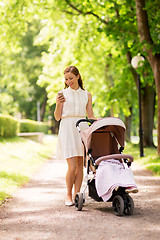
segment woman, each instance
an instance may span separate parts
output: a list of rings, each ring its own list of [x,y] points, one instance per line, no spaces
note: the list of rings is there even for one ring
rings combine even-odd
[[[78,129],[76,127],[76,122],[82,118],[86,118],[86,114],[89,119],[95,119],[93,112],[92,105],[92,98],[91,93],[87,92],[83,87],[82,79],[78,69],[74,66],[70,66],[65,69],[64,73],[65,81],[65,88],[57,94],[56,101],[56,108],[54,114],[56,120],[58,121],[61,119],[58,137],[57,152],[57,159],[67,159],[68,168],[66,176],[67,196],[65,203],[66,206],[73,206],[72,193],[73,184],[74,186],[74,193],[73,200],[77,192],[80,192],[80,190],[83,178],[83,147]],[[88,125],[87,123],[81,123],[80,126],[81,130],[87,129]]]

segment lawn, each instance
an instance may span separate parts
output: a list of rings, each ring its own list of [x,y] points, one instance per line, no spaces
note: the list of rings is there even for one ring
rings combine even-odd
[[[157,149],[155,148],[144,148],[144,157],[140,157],[139,145],[137,144],[127,143],[125,149],[124,153],[133,155],[135,162],[136,160],[139,164],[143,165],[155,175],[160,175],[160,158],[157,154]]]
[[[38,170],[45,160],[50,158],[55,153],[57,137],[52,135],[52,136],[47,135],[44,138],[43,144],[17,137],[9,139],[0,139],[0,154],[1,152],[0,163],[0,206],[8,198],[12,197],[15,191],[21,186],[27,183],[34,173]],[[135,161],[136,161],[140,164],[145,165],[146,168],[150,170],[156,175],[160,175],[160,158],[156,154],[156,148],[144,148],[144,152],[145,156],[141,158],[139,156],[139,144],[126,143],[125,147],[124,154],[129,154],[133,155]]]
[[[12,197],[17,188],[27,183],[33,174],[43,163],[47,159],[51,157],[55,153],[56,141],[56,136],[45,136],[44,139],[43,144],[38,143],[30,140],[28,140],[18,137],[7,139],[0,138],[0,155],[1,153],[0,160],[0,205],[8,198]]]

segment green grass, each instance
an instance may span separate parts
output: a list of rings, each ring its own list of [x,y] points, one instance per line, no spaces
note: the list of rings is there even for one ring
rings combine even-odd
[[[7,198],[11,198],[16,190],[21,186],[27,183],[33,174],[42,164],[45,160],[49,158],[55,153],[56,143],[57,139],[56,136],[45,136],[43,144],[37,143],[33,141],[24,139],[19,137],[13,138],[8,139],[0,138],[0,206]],[[133,155],[135,161],[144,166],[154,174],[156,175],[160,175],[160,157],[157,156],[156,152],[156,148],[144,148],[144,152],[145,156],[141,158],[139,156],[139,148],[138,144],[127,143],[125,147],[124,154],[129,154]]]
[[[126,143],[125,149],[124,153],[133,155],[135,161],[136,161],[140,164],[145,166],[145,168],[149,170],[155,175],[160,176],[160,156],[157,155],[157,149],[155,148],[144,148],[144,157],[140,157],[139,145],[137,144]]]
[[[44,139],[43,144],[38,143],[33,141],[24,139],[19,137],[11,138],[10,139],[0,138],[0,204],[2,204],[6,199],[11,197],[18,188],[28,182],[31,177],[36,170],[40,167],[45,160],[51,157],[51,155],[55,153],[56,137],[52,136],[45,136]]]

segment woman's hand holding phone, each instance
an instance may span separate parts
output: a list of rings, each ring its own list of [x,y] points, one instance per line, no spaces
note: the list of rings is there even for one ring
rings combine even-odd
[[[63,94],[63,92],[58,92],[57,99],[57,101],[62,103],[65,102],[65,98]]]

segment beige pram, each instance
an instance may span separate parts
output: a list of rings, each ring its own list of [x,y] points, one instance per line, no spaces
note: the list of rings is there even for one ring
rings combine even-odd
[[[116,167],[120,166],[121,172],[124,172],[131,171],[130,167],[133,160],[132,155],[127,155],[122,153],[124,149],[125,127],[124,123],[118,118],[108,117],[110,118],[103,118],[96,121],[95,120],[81,119],[76,123],[76,126],[79,130],[84,147],[85,156],[84,157],[84,164],[87,170],[87,185],[82,193],[77,193],[75,197],[75,207],[77,211],[82,210],[85,200],[85,191],[88,185],[88,195],[96,201],[108,201],[106,202],[112,201],[112,207],[115,214],[119,216],[124,215],[129,215],[133,214],[134,208],[134,203],[132,197],[125,191],[127,187],[131,187],[135,182],[132,183],[132,181],[128,183],[122,179],[118,178],[118,182],[115,182],[116,177],[112,177],[114,182],[108,187],[106,191],[107,193],[102,196],[96,192],[102,190],[97,187],[101,188],[101,184],[97,184],[99,183],[96,177],[100,168],[105,174],[104,166],[107,169],[113,167],[113,162]],[[85,130],[81,132],[80,125],[83,122],[87,122],[91,125]],[[89,178],[90,172],[94,177]],[[106,187],[103,181],[102,186]],[[102,178],[105,179],[106,175]],[[106,184],[107,185],[109,181],[107,181]],[[107,172],[110,173],[110,170]],[[101,176],[101,174],[98,175]]]

